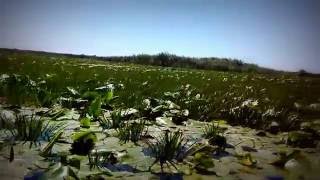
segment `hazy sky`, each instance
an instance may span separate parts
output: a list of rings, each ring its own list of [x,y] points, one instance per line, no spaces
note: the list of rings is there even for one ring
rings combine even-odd
[[[102,56],[115,55],[128,55],[144,53],[153,54],[165,51],[179,55],[202,57],[209,56],[238,58],[267,67],[286,70],[297,70],[302,68],[314,72],[320,72],[320,0],[125,0],[17,0],[0,0],[0,47],[38,50],[82,54],[93,54]]]

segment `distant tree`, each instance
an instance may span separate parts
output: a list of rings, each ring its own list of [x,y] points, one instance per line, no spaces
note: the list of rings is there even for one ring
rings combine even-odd
[[[155,60],[157,62],[154,62],[161,66],[169,66],[171,64],[170,61],[170,55],[169,53],[161,52],[163,53],[158,53],[160,54],[156,55]]]
[[[136,62],[140,64],[153,64],[152,60],[152,56],[145,54],[140,54],[136,56]]]
[[[235,59],[237,60],[234,60],[234,63],[239,66],[243,66],[244,65],[243,61],[239,60]]]
[[[305,76],[309,74],[306,70],[302,69],[301,68],[298,72],[298,75],[301,76]]]

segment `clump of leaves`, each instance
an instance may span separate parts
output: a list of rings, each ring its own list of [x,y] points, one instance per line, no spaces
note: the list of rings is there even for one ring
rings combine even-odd
[[[98,92],[92,91],[89,91],[85,92],[82,96],[82,98],[87,100],[91,102],[95,99],[100,96]]]
[[[80,126],[84,128],[90,128],[90,124],[91,120],[89,117],[85,117],[81,119],[80,122]]]
[[[90,131],[85,131],[83,132],[78,132],[74,134],[72,138],[73,138],[74,142],[72,144],[70,152],[73,154],[82,155],[88,155],[90,152],[94,147],[97,140],[96,134]]]
[[[227,145],[226,139],[223,135],[219,134],[223,131],[222,130],[219,126],[219,123],[216,123],[216,126],[214,122],[212,122],[212,123],[205,126],[203,130],[203,136],[208,139],[209,139],[209,144],[214,145],[218,147],[216,150],[218,153],[225,150],[225,148]]]
[[[78,180],[80,179],[79,175],[80,165],[80,159],[76,158],[71,158],[69,159],[66,154],[61,154],[59,160],[60,158],[60,161],[53,163],[50,164],[49,168],[45,171],[43,175],[37,176],[36,179],[73,179]],[[30,179],[35,179],[34,175],[33,177],[29,178]]]
[[[258,106],[258,100],[254,101],[251,99],[249,99],[245,101],[239,106],[234,107],[229,110],[227,110],[223,111],[223,116],[227,119],[229,123],[236,125],[241,125],[248,126],[252,128],[263,128],[265,125],[262,118],[262,113]]]
[[[291,152],[281,151],[276,154],[278,154],[278,158],[275,161],[271,162],[271,164],[278,167],[283,168],[286,162],[292,159],[302,157],[301,151],[299,150],[295,150]]]
[[[109,90],[105,92],[102,95],[97,92],[88,92],[84,94],[84,97],[90,101],[90,104],[87,109],[87,113],[91,116],[92,116],[96,119],[101,115],[102,111],[102,107],[106,108],[107,109],[112,109],[111,104],[113,100],[117,98],[113,96],[113,90]]]
[[[7,97],[8,97],[9,103],[12,104],[17,105],[21,105],[25,103],[36,99],[37,85],[35,81],[31,80],[29,76],[25,75],[21,75],[13,74],[6,78],[5,78],[1,84],[1,88],[6,98]]]
[[[141,139],[141,137],[143,134],[146,124],[145,120],[143,119],[138,122],[129,123],[124,126],[119,128],[118,131],[118,135],[119,139],[125,143],[129,141],[136,143]]]
[[[168,131],[164,131],[166,132],[158,138],[156,140],[154,143],[148,143],[152,153],[155,158],[155,162],[151,165],[149,169],[151,169],[153,165],[159,162],[161,167],[162,172],[163,170],[163,165],[165,164],[169,165],[170,163],[174,168],[178,169],[177,168],[174,163],[175,163],[175,161],[184,150],[186,143],[181,131],[172,132]]]
[[[207,170],[208,169],[214,167],[214,162],[212,158],[208,153],[200,152],[199,152],[195,154],[194,157],[193,161],[195,165],[194,166],[198,171],[202,172],[206,172]]]
[[[183,123],[184,122],[188,120],[189,111],[186,109],[185,110],[179,111],[177,112],[179,113],[174,114],[174,116],[172,118],[172,122],[176,124],[177,125],[182,125]]]
[[[37,91],[36,97],[39,105],[40,105],[44,107],[51,107],[57,100],[57,94],[54,93],[50,90],[39,88]]]
[[[101,151],[95,150],[88,154],[89,163],[90,169],[99,168],[103,167],[104,164],[109,163],[114,164],[118,162],[118,161],[114,153],[113,152],[105,151]]]
[[[219,129],[219,125],[217,122],[216,125],[213,121],[212,123],[205,125],[203,129],[203,135],[204,137],[209,139],[218,135],[221,131],[220,127]]]
[[[120,109],[119,111],[113,111],[111,114],[111,118],[108,118],[104,116],[101,116],[103,117],[98,119],[100,123],[101,126],[106,129],[115,129],[120,128],[124,126],[124,120],[121,114],[121,113]]]
[[[12,120],[1,118],[1,122],[5,130],[9,131],[14,140],[19,141],[30,142],[30,149],[34,143],[34,145],[39,145],[41,141],[49,141],[58,133],[62,131],[65,127],[65,123],[62,122],[53,124],[48,121],[47,122],[42,118],[38,119],[35,115],[30,116],[22,115],[16,115],[16,119],[13,123]]]
[[[98,97],[97,98],[93,100],[88,108],[88,114],[93,117],[96,118],[100,115],[102,111],[101,106],[102,104],[101,99],[102,98]]]
[[[158,117],[162,116],[165,110],[167,110],[167,108],[163,107],[161,100],[153,98],[149,98],[151,99],[144,99],[141,104],[140,103],[138,107],[139,111],[139,112],[142,117],[146,117],[149,120],[155,120],[157,116]]]
[[[193,88],[188,84],[186,84],[177,89],[177,91],[173,92],[165,92],[164,95],[165,98],[170,100],[177,104],[182,109],[187,109],[190,111],[189,114],[189,118],[202,120],[203,121],[207,120],[211,117],[210,112],[213,112],[213,108],[211,104],[209,102],[209,97],[204,97],[204,95],[200,95],[202,94],[194,88]]]
[[[215,136],[209,139],[209,144],[217,146],[216,152],[219,153],[224,151],[227,146],[227,141],[225,137],[221,135],[216,135],[218,136]]]
[[[253,167],[256,166],[257,162],[252,156],[250,153],[246,153],[246,154],[239,156],[238,155],[238,159],[239,159],[241,164],[247,166]]]

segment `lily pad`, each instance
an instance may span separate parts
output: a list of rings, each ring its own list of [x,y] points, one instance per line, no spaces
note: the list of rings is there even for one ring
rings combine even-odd
[[[80,114],[76,111],[73,109],[67,111],[64,113],[65,114],[61,116],[56,119],[57,121],[68,120],[78,120],[80,116]]]

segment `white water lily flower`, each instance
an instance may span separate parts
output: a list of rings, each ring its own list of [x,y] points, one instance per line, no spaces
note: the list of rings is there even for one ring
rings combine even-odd
[[[118,84],[119,88],[124,88],[124,84]]]
[[[277,114],[274,108],[271,108],[267,110],[263,113],[263,116],[275,116]]]
[[[36,86],[36,82],[32,80],[29,81],[29,82],[31,86]]]
[[[48,79],[49,78],[53,77],[53,74],[47,74],[45,75]]]
[[[120,112],[121,116],[126,116],[131,115],[139,112],[138,111],[138,110],[133,108],[129,108],[125,110],[123,110]]]
[[[169,110],[170,109],[174,109],[178,106],[176,105],[171,101],[169,100],[164,102],[168,105]]]
[[[115,88],[114,84],[109,84],[105,86],[110,90],[114,90]]]
[[[46,82],[47,81],[43,80],[38,83],[39,84],[45,84]]]
[[[144,86],[148,84],[148,81],[146,81],[141,84]]]
[[[145,99],[143,100],[143,104],[146,108],[150,108],[151,106],[151,101],[149,99]]]
[[[6,74],[2,74],[0,77],[0,82],[4,81],[8,78],[10,77],[10,76]]]
[[[186,95],[189,96],[191,95],[191,91],[187,91]]]
[[[167,119],[168,119],[168,117],[156,117],[156,123],[159,125],[167,125],[168,123],[164,120]]]
[[[182,115],[184,116],[188,116],[189,114],[189,110],[188,109],[184,109],[183,111],[182,109]]]
[[[241,106],[244,107],[245,106],[254,107],[258,105],[258,100],[247,99],[247,100],[243,102]]]
[[[256,100],[252,102],[251,105],[253,106],[257,106],[258,105],[258,101]]]

